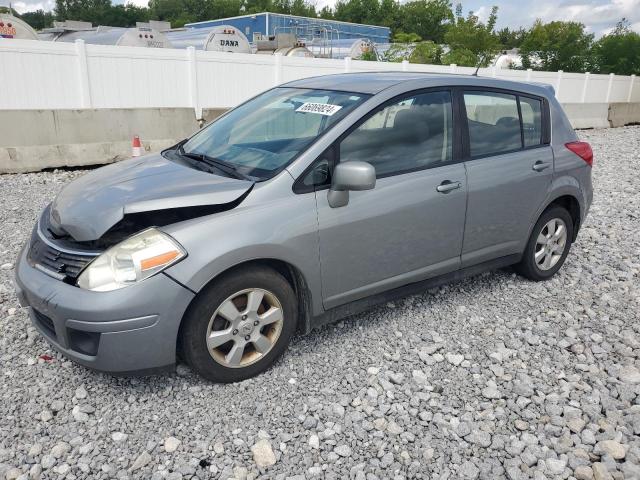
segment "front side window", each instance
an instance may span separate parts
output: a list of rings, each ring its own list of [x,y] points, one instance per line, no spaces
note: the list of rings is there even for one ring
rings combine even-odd
[[[203,155],[231,166],[243,175],[259,180],[269,178],[281,170],[301,152],[310,146],[315,140],[366,99],[367,95],[335,91],[279,87],[269,91],[238,107],[214,122],[195,135],[182,146],[181,153],[195,157]]]
[[[464,95],[468,124],[471,157],[476,157],[504,153],[522,148],[522,142],[517,99],[515,95],[490,92],[465,92]]]
[[[447,92],[427,92],[403,98],[375,112],[342,140],[339,146],[340,162],[351,161],[364,161],[374,165],[378,177],[382,177],[420,169],[435,167],[449,163],[452,159],[452,139],[453,135],[451,94]]]

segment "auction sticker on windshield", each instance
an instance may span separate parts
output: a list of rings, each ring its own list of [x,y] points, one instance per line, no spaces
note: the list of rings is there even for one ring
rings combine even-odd
[[[302,105],[296,109],[297,112],[310,113],[320,114],[321,115],[332,116],[342,108],[342,106],[337,105],[308,102]]]

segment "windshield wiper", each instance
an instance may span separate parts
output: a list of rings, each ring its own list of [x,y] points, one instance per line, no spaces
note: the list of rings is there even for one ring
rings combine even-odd
[[[180,146],[177,152],[182,156],[200,161],[206,164],[206,165],[214,167],[238,179],[253,181],[253,178],[238,171],[236,167],[229,163],[202,153],[187,152]]]

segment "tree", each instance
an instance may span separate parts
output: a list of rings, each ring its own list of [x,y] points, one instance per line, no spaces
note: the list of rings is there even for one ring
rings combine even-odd
[[[375,5],[372,12],[367,9],[366,2],[372,3],[367,0],[339,0],[336,4],[334,10],[334,18],[341,21],[357,23],[366,23],[367,18],[370,16],[375,16],[379,7],[377,0],[374,0]]]
[[[424,41],[416,44],[408,59],[410,63],[427,64],[441,64],[442,49],[441,46],[431,41]]]
[[[102,25],[106,25],[120,27],[129,27],[133,26],[138,22],[148,22],[150,18],[150,12],[148,8],[144,7],[139,7],[133,4],[128,4],[124,5],[112,5],[110,9],[106,10],[98,23]]]
[[[149,1],[151,18],[171,22],[173,27],[181,27],[188,23],[228,17],[240,15],[243,3],[242,0],[153,0]],[[255,10],[259,12],[260,5],[255,3],[248,7]]]
[[[418,34],[414,33],[410,33],[398,32],[393,37],[392,41],[395,43],[413,43],[420,42],[422,39]]]
[[[112,5],[110,0],[56,0],[56,5],[54,11],[56,20],[79,20],[89,22],[95,25],[106,25],[120,27],[129,27],[134,26],[136,22],[148,21],[150,17],[150,12],[148,8],[144,7],[139,7],[133,4],[117,5]]]
[[[520,48],[523,68],[531,68],[537,70],[555,71],[560,70],[572,72],[584,72],[591,62],[590,53],[594,35],[585,33],[585,26],[577,22],[554,21],[544,24],[541,20],[537,20],[528,32]]]
[[[628,21],[624,18],[610,34],[604,36],[593,46],[593,71],[606,74],[613,73],[620,75],[640,74],[640,35],[630,29]]]
[[[494,29],[497,18],[498,6],[493,7],[487,23],[483,24],[473,12],[469,12],[466,18],[462,15],[462,7],[459,3],[456,8],[456,16],[455,23],[450,26],[445,36],[445,41],[448,45],[450,50],[441,58],[444,64],[455,64],[463,66],[481,66],[485,67],[489,65],[494,55],[499,51],[500,44]]]
[[[436,43],[442,43],[449,25],[454,21],[451,2],[447,0],[413,0],[399,6],[399,20],[396,28],[400,31],[417,33],[422,39],[434,41]]]
[[[380,5],[378,12],[377,24],[383,26],[391,28],[395,30],[399,24],[400,12],[400,7],[399,3],[395,0],[381,0]]]
[[[319,17],[323,19],[334,19],[333,12],[333,10],[328,6],[324,6],[321,10],[319,14]]]
[[[526,36],[527,31],[522,27],[517,30],[511,30],[507,27],[504,27],[497,32],[497,36],[500,43],[502,49],[507,50],[520,47]]]
[[[432,41],[422,41],[419,35],[412,33],[406,33],[400,32],[394,35],[392,44],[380,56],[380,60],[391,62],[401,62],[406,60],[412,63],[427,64],[439,64],[442,52],[442,48]]]
[[[41,9],[35,11],[27,12],[19,16],[23,20],[33,28],[39,30],[53,26],[54,16],[52,12],[46,12]]]
[[[80,20],[90,22],[97,25],[106,23],[102,21],[107,11],[111,8],[111,4],[110,0],[56,0],[56,5],[54,11],[57,20]]]

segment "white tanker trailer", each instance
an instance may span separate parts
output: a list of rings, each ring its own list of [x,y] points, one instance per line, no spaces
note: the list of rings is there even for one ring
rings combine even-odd
[[[246,36],[233,26],[225,25],[221,25],[209,28],[188,28],[165,31],[164,33],[174,48],[185,48],[192,46],[199,50],[241,53],[251,53],[251,46]]]
[[[93,28],[89,22],[82,22],[68,21],[66,22],[55,22],[54,27],[43,31],[40,35],[40,39],[58,42],[73,42],[78,39],[82,39],[88,44],[128,46],[151,48],[171,48],[171,44],[164,34],[152,27],[146,23],[137,23],[136,27],[130,28],[103,26]]]
[[[354,59],[360,59],[364,53],[370,52],[374,52],[374,45],[367,39],[334,39],[330,40],[322,40],[313,42],[307,46],[314,56],[319,57],[338,59],[343,59],[347,57]]]
[[[11,39],[22,39],[39,40],[37,33],[32,27],[22,20],[16,17],[6,13],[0,13],[0,41]]]
[[[256,45],[257,49],[256,54],[274,54],[278,53],[284,56],[295,57],[303,57],[310,58],[314,56],[312,52],[307,48],[305,43],[297,39],[295,35],[287,33],[278,33],[277,35],[271,36],[264,40],[257,40]]]

